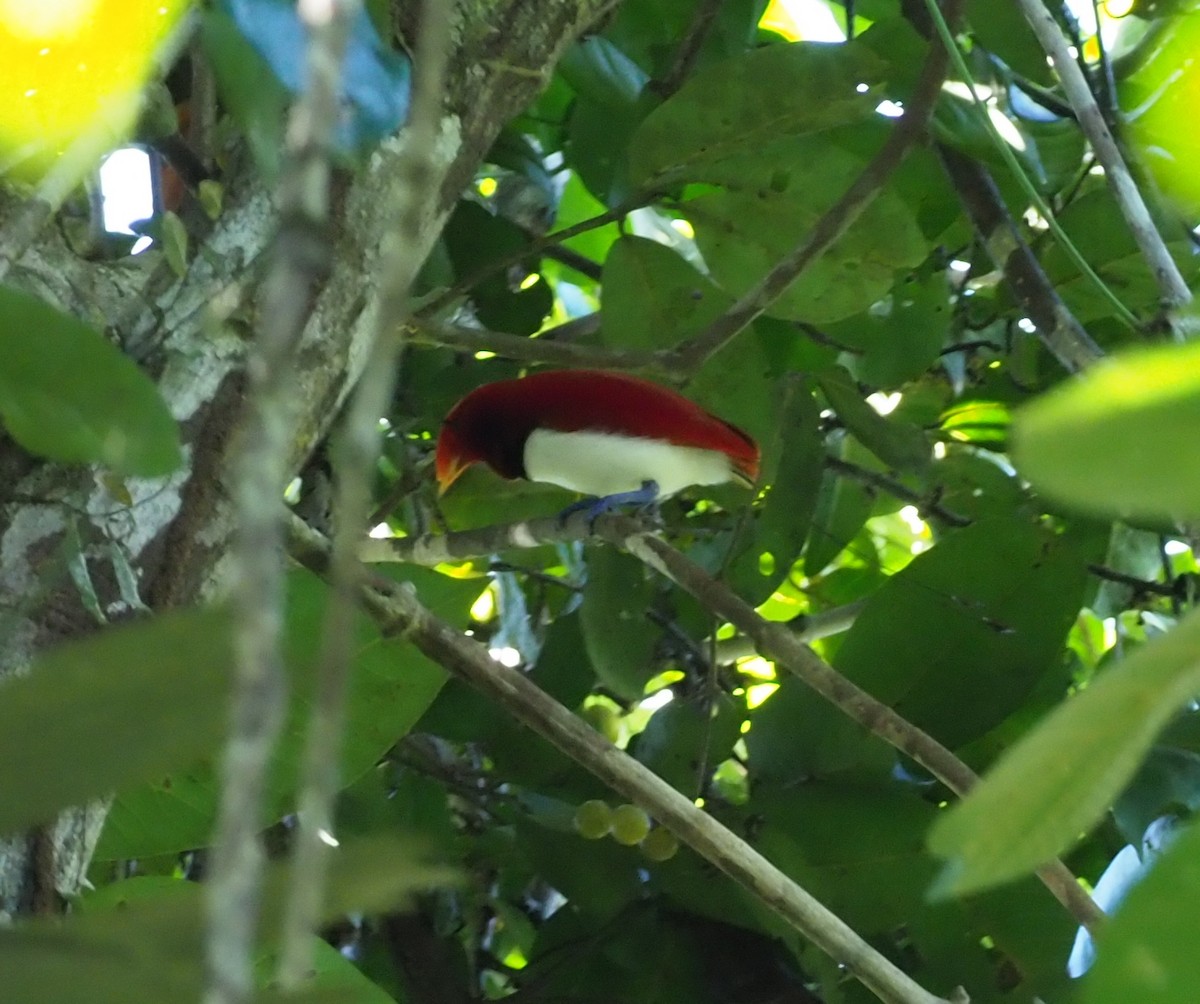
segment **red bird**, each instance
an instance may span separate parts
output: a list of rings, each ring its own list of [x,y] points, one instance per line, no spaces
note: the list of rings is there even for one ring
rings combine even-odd
[[[752,437],[668,388],[631,376],[597,370],[541,371],[526,377],[487,384],[467,394],[449,412],[440,433],[436,453],[436,477],[443,493],[469,466],[480,461],[505,478],[550,483],[613,503],[649,502],[673,495],[689,485],[710,485],[734,481],[751,487],[758,475],[760,452]]]

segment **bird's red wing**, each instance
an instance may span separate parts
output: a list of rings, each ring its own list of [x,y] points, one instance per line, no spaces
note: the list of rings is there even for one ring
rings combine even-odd
[[[604,431],[635,437],[664,440],[675,445],[715,450],[727,454],[734,469],[752,483],[758,476],[760,454],[756,442],[739,428],[717,417],[687,398],[668,388],[628,375],[592,370],[539,371],[515,383],[521,391],[522,407],[536,412],[537,425],[565,432],[588,430]]]

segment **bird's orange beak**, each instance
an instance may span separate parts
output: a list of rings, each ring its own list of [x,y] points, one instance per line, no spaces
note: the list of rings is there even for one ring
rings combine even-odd
[[[437,446],[435,460],[435,474],[440,498],[471,464],[458,444],[457,436],[453,429],[446,427],[441,432]]]
[[[442,496],[471,464],[461,462],[458,457],[443,465],[439,456],[436,472],[436,478],[438,485],[438,496]]]

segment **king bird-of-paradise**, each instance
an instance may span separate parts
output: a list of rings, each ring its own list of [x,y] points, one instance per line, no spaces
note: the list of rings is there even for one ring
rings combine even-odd
[[[638,377],[598,370],[541,371],[525,377],[486,384],[468,393],[452,407],[441,429],[436,450],[436,478],[443,493],[472,463],[483,463],[504,478],[549,483],[596,498],[589,506],[594,515],[620,504],[648,504],[694,485],[714,485],[732,481],[751,487],[758,476],[760,452],[751,436],[672,390]]]

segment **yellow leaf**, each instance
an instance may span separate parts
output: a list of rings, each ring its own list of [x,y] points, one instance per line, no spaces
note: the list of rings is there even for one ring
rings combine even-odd
[[[188,7],[188,0],[0,0],[0,173],[36,183],[52,171],[64,187],[82,178],[103,153],[125,139],[137,119],[141,90],[153,69],[160,49]]]

